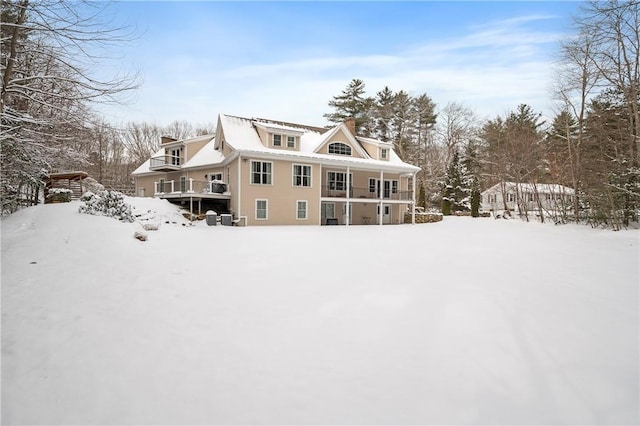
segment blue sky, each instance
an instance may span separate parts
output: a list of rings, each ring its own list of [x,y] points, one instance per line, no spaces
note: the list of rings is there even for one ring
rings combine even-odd
[[[116,52],[120,68],[140,70],[144,82],[127,106],[105,109],[109,119],[116,121],[136,120],[166,124],[174,120],[185,120],[194,124],[214,122],[219,113],[268,118],[318,125],[326,125],[323,114],[329,112],[328,101],[343,90],[354,77],[365,81],[368,96],[373,96],[386,85],[395,91],[405,90],[413,95],[428,94],[440,109],[450,102],[460,102],[472,109],[482,118],[492,118],[512,110],[520,103],[526,103],[546,115],[552,114],[552,68],[559,40],[571,33],[571,19],[579,10],[580,2],[437,2],[433,1],[413,2],[161,2],[140,1],[115,3],[114,8],[120,21],[135,23],[141,36]]]

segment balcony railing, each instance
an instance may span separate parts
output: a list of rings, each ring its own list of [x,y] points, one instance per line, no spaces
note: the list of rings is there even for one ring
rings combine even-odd
[[[150,160],[150,170],[179,170],[182,163],[182,159],[178,156],[168,155],[161,155],[163,156],[153,157]]]
[[[369,199],[376,200],[381,198],[380,195],[379,189],[367,188],[350,187],[349,191],[349,197],[352,198]],[[383,195],[382,199],[387,200],[395,200],[408,201],[412,200],[412,191],[404,191],[389,189],[383,189]],[[347,191],[346,186],[332,185],[330,186],[322,186],[322,197],[343,198],[347,198]]]
[[[175,180],[154,182],[155,188],[155,195],[172,194],[225,194],[228,190],[227,186],[224,182],[218,181],[196,181],[193,179],[186,179],[184,180]]]

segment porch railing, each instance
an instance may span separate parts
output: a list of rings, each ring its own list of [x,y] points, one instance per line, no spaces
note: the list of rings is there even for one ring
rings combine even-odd
[[[196,193],[203,194],[222,194],[228,191],[226,184],[218,181],[197,181],[193,179],[187,179],[183,180],[175,180],[154,182],[156,195],[161,194],[167,194],[188,193],[192,194]]]
[[[150,169],[163,168],[169,166],[172,168],[179,168],[182,162],[182,158],[178,156],[168,155],[161,155],[163,156],[153,157],[150,160]]]
[[[380,193],[378,189],[368,188],[349,187],[349,198],[373,199],[372,200],[380,199]],[[412,191],[404,191],[389,189],[382,189],[383,193],[383,200],[395,200],[408,201],[412,200]],[[346,187],[326,186],[322,186],[322,197],[343,198],[347,198],[347,191]]]

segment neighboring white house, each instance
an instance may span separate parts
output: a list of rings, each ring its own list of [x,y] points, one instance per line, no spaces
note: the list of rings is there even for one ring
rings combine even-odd
[[[573,205],[574,190],[572,188],[556,184],[540,184],[505,182],[501,182],[487,189],[481,193],[481,206],[484,211],[501,211],[507,209],[513,211],[537,211],[541,210],[550,211],[566,211],[571,209]]]

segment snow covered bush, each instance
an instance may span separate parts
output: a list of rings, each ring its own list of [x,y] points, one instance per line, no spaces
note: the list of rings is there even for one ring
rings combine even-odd
[[[90,177],[88,177],[83,180],[83,186],[87,189],[85,190],[90,192],[97,193],[105,190],[104,186],[94,179]]]
[[[124,195],[117,191],[110,191],[100,191],[97,195],[87,191],[83,196],[81,200],[85,203],[79,207],[79,212],[88,214],[105,216],[128,222],[134,222],[135,220],[132,210],[132,207],[124,202]]]

